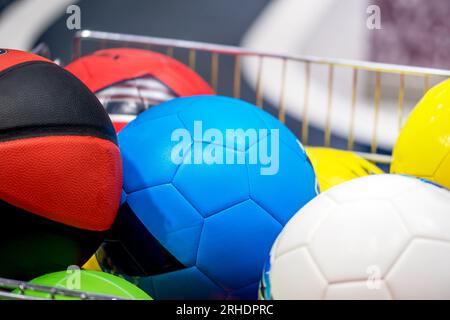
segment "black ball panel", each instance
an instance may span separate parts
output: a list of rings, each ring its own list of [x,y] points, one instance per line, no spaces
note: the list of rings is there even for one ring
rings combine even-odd
[[[106,235],[105,232],[88,231],[67,226],[63,224],[51,221],[13,206],[0,200],[0,213],[2,217],[0,237],[0,277],[27,281],[46,273],[59,271],[67,269],[71,265],[83,265],[95,252]]]
[[[66,135],[71,133],[79,135],[90,135],[106,139],[117,143],[116,133],[108,116],[103,107],[94,94],[79,80],[70,73],[52,63],[40,61],[34,61],[16,65],[0,72],[0,139],[4,140],[27,136],[36,136],[62,133]]]

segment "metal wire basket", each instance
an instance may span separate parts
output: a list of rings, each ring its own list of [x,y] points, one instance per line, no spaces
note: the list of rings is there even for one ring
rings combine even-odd
[[[100,294],[96,294],[75,290],[71,290],[67,289],[33,284],[22,281],[0,278],[0,299],[15,300],[53,300],[59,297],[80,299],[81,300],[124,300],[123,298],[114,296]],[[28,293],[38,293],[40,297],[32,295]]]
[[[243,99],[265,109],[270,109],[284,124],[291,113],[295,113],[299,123],[287,123],[288,127],[295,133],[304,145],[328,146],[355,151],[367,159],[379,163],[389,165],[391,158],[390,154],[392,147],[406,117],[423,94],[433,85],[450,77],[450,70],[446,70],[338,59],[291,55],[282,53],[260,51],[233,46],[135,35],[83,30],[76,33],[73,45],[73,59],[77,58],[86,53],[109,47],[129,47],[142,48],[163,52],[184,62],[210,82],[211,86],[217,93]],[[242,87],[249,84],[242,82],[243,74],[252,83],[254,95],[242,96]],[[362,95],[371,99],[363,99],[371,114],[362,119],[358,118],[358,112],[362,107]],[[387,122],[382,115],[388,108],[391,115],[395,112],[395,123],[386,130]],[[324,88],[314,94],[314,80],[316,75]],[[311,139],[311,130],[316,130],[320,127],[320,138]],[[303,77],[294,77],[300,83],[294,83],[289,75],[289,70],[291,74],[301,73]],[[287,111],[287,98],[295,99],[297,103],[289,106]],[[341,86],[345,79],[348,83],[348,87]],[[383,100],[386,96],[390,99],[389,103]],[[348,76],[339,76],[344,72]],[[263,85],[270,82],[269,86]]]
[[[286,123],[289,116],[289,111],[296,109],[299,122],[289,126],[304,145],[330,146],[348,150],[354,150],[363,157],[374,162],[387,165],[391,162],[390,145],[385,143],[380,148],[379,131],[384,124],[380,119],[380,115],[387,106],[383,102],[383,92],[395,100],[396,126],[395,132],[388,132],[394,139],[398,134],[406,117],[420,97],[433,85],[450,77],[450,70],[446,70],[338,59],[294,55],[248,49],[234,46],[106,32],[83,30],[75,34],[73,45],[73,58],[75,59],[86,53],[110,47],[131,47],[142,48],[165,53],[183,62],[208,80],[214,90],[219,93],[248,101],[275,114],[281,122]],[[45,298],[25,296],[26,291],[46,293],[50,299],[60,296],[89,300],[121,300],[123,298],[31,284],[25,282],[0,278],[0,298],[20,300],[41,300]],[[343,116],[347,119],[341,128],[338,143],[334,137],[336,128],[332,119],[336,114],[336,84],[340,80],[337,74],[342,71],[349,73],[349,86],[344,93],[347,97],[340,102],[348,107],[338,120],[342,122]],[[357,111],[360,106],[361,86],[366,95],[371,97],[372,116],[369,123],[358,120]],[[311,93],[315,66],[321,69],[324,88],[321,101],[315,101],[315,96]],[[268,70],[278,72],[276,88],[270,87],[273,95],[266,96],[267,87],[264,85],[270,75]],[[296,88],[297,104],[288,111],[286,98],[289,85]],[[243,70],[247,72],[247,82],[253,82],[252,94],[242,94],[243,82]],[[298,83],[292,83],[288,75],[295,64],[297,72],[301,68],[302,80]],[[317,123],[321,123],[322,134],[320,139],[311,140],[311,130],[317,130]],[[315,109],[322,107],[321,118],[313,120]],[[365,139],[357,136],[358,126],[360,131],[365,132]],[[407,94],[419,90],[408,101]],[[363,77],[371,80],[361,85]],[[383,79],[387,84],[384,88]]]

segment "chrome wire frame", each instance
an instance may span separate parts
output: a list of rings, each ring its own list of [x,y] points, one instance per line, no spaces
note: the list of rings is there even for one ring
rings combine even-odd
[[[302,105],[302,118],[299,138],[304,145],[308,145],[310,123],[309,116],[311,101],[310,91],[311,81],[311,66],[316,65],[322,65],[328,67],[327,84],[327,100],[323,145],[328,148],[331,144],[332,130],[331,120],[333,107],[333,87],[336,68],[343,68],[350,69],[352,73],[352,83],[350,103],[350,116],[346,150],[353,150],[355,143],[355,117],[358,101],[357,93],[359,76],[363,72],[369,72],[374,74],[375,80],[373,87],[373,130],[370,145],[370,152],[359,152],[358,154],[373,162],[389,164],[391,160],[390,154],[378,154],[378,134],[382,80],[382,74],[393,74],[398,76],[398,91],[397,122],[400,129],[406,117],[405,110],[405,76],[423,77],[423,93],[430,88],[430,79],[434,77],[450,78],[450,70],[417,67],[362,61],[295,55],[274,52],[254,50],[235,46],[223,45],[200,42],[125,34],[86,30],[82,30],[76,33],[73,42],[73,58],[76,59],[82,55],[82,41],[98,41],[103,49],[108,44],[123,47],[137,46],[150,49],[155,48],[165,48],[165,53],[174,57],[174,49],[184,49],[188,51],[188,65],[195,70],[198,66],[197,56],[199,52],[210,54],[210,77],[209,81],[213,89],[217,91],[219,84],[220,71],[219,67],[220,57],[225,56],[234,57],[233,83],[232,97],[241,98],[241,70],[242,58],[250,57],[258,60],[255,90],[255,99],[251,102],[262,108],[264,100],[263,83],[263,70],[264,62],[268,59],[279,59],[282,63],[278,105],[278,117],[281,122],[286,121],[286,101],[285,97],[286,77],[289,65],[292,62],[304,64],[304,96],[299,101]]]
[[[0,298],[11,300],[52,300],[59,296],[70,298],[75,298],[83,300],[126,300],[124,298],[108,295],[96,294],[75,290],[32,284],[24,281],[20,281],[2,278],[0,278]],[[49,298],[37,297],[26,294],[29,293],[47,294]]]

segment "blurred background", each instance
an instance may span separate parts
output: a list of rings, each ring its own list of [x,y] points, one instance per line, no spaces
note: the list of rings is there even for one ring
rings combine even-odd
[[[81,9],[81,28],[95,30],[210,42],[292,54],[379,62],[431,68],[450,69],[450,1],[446,0],[340,0],[188,0],[0,0],[0,47],[28,50],[41,43],[47,44],[53,57],[61,60],[64,65],[71,61],[72,39],[76,30],[70,30],[66,27],[67,7],[76,3]],[[382,107],[379,120],[379,152],[389,152],[397,135],[398,78],[383,75],[381,85]],[[347,142],[345,136],[348,125],[341,115],[348,113],[352,78],[350,73],[336,70],[333,80],[332,146],[343,147]],[[357,105],[356,150],[368,151],[373,128],[368,124],[373,117],[374,82],[375,75],[360,75],[357,92],[358,100]],[[311,69],[311,124],[309,144],[316,145],[322,144],[324,127],[324,113],[327,108],[327,70]],[[304,68],[300,66],[290,66],[287,76],[286,97],[287,125],[300,137],[302,113],[301,106]],[[264,106],[269,112],[276,113],[279,90],[281,64],[275,61],[264,65]],[[241,95],[243,99],[254,100],[255,93],[257,66],[255,61],[243,61],[242,75],[243,79]],[[424,79],[417,77],[406,77],[405,115],[423,95]],[[367,21],[371,13],[367,11],[370,5],[377,5],[380,9],[381,29],[368,28]],[[225,79],[232,79],[233,62],[225,59],[220,64],[221,76]],[[232,85],[224,80],[219,93],[227,92]],[[443,79],[428,79],[427,87]],[[199,66],[199,73],[206,73],[208,67]]]

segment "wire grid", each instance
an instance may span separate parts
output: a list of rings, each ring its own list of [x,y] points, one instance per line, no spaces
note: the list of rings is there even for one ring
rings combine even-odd
[[[33,284],[22,281],[0,278],[0,299],[15,300],[54,300],[58,296],[73,298],[84,300],[126,300],[124,298],[108,295],[98,294],[94,294],[76,290],[71,290],[67,289]],[[30,293],[47,294],[49,298],[29,296],[25,293]]]
[[[303,96],[298,100],[302,109],[301,120],[298,137],[304,145],[308,145],[311,128],[310,122],[311,102],[310,92],[312,67],[320,65],[327,69],[326,111],[324,122],[323,141],[319,144],[326,147],[331,147],[332,133],[333,92],[335,81],[335,74],[338,69],[351,70],[352,76],[350,98],[350,106],[349,123],[345,149],[350,150],[355,150],[355,125],[358,100],[358,81],[362,73],[371,73],[374,77],[374,82],[372,87],[373,103],[373,121],[370,146],[370,152],[356,152],[367,159],[377,163],[388,164],[392,161],[389,152],[379,153],[378,141],[379,119],[381,104],[383,75],[394,75],[397,79],[394,84],[397,92],[397,124],[399,132],[408,113],[405,107],[406,85],[405,78],[411,76],[422,79],[422,93],[426,92],[432,84],[450,77],[450,70],[435,69],[379,63],[307,56],[299,56],[273,52],[269,52],[247,49],[240,47],[199,42],[95,31],[83,30],[76,33],[73,45],[73,59],[82,56],[82,43],[89,41],[97,44],[95,49],[111,47],[134,47],[163,52],[170,56],[184,60],[176,56],[175,51],[187,51],[186,63],[194,70],[199,72],[202,67],[208,69],[210,77],[206,77],[215,92],[246,100],[255,104],[260,108],[264,108],[264,80],[263,67],[266,61],[275,59],[281,62],[281,69],[278,104],[276,108],[276,114],[281,122],[286,123],[286,82],[288,69],[292,63],[303,64],[304,72]],[[242,61],[245,58],[257,59],[257,70],[255,88],[255,96],[251,99],[246,99],[241,96],[242,82]],[[233,59],[232,84],[227,92],[220,91],[221,78],[220,61],[226,57]],[[199,56],[203,55],[203,63],[205,54],[209,56],[207,66],[199,66]]]

